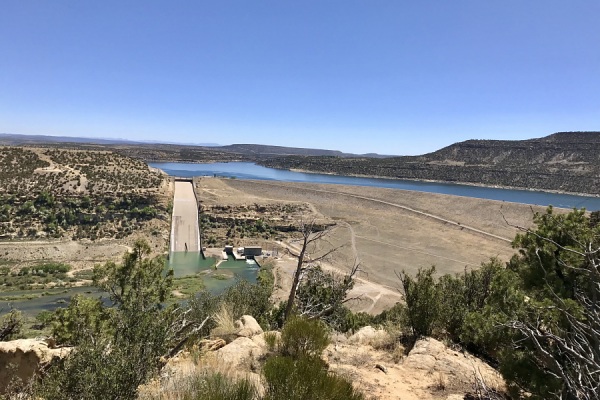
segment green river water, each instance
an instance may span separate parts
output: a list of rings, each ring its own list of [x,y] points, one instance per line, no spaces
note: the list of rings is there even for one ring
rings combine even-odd
[[[169,269],[173,268],[175,277],[197,276],[203,280],[204,288],[214,294],[218,294],[236,283],[240,278],[252,283],[256,282],[260,266],[253,260],[243,260],[237,261],[231,257],[227,260],[222,261],[212,257],[204,258],[200,253],[186,252],[176,252],[171,254],[166,263],[165,272]],[[66,307],[72,296],[79,294],[101,298],[106,305],[111,304],[107,294],[94,287],[77,287],[69,288],[24,290],[5,292],[0,292],[0,316],[14,308],[20,310],[27,315],[34,316],[44,310],[52,311],[60,307]],[[1,299],[8,296],[13,297],[23,296],[24,298],[10,301]],[[35,297],[27,300],[26,296]]]

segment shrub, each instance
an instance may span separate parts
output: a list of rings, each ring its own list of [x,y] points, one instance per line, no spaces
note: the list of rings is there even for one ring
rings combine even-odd
[[[329,343],[328,333],[323,322],[316,320],[310,320],[300,317],[292,316],[286,323],[282,331],[281,338],[281,354],[286,356],[297,357],[295,358],[306,357],[316,358],[320,356]]]
[[[433,276],[435,272],[435,266],[428,269],[419,269],[417,275],[414,279],[403,271],[399,276],[403,287],[406,304],[406,322],[414,338],[422,336],[431,336],[434,331],[439,325],[441,304],[441,300],[437,286]]]
[[[282,356],[276,356],[267,360],[264,366],[263,371],[266,383],[266,388],[265,400],[304,400],[308,399],[331,400],[363,400],[362,394],[356,391],[350,382],[334,373],[328,372],[322,360],[315,358],[302,357],[298,359]]]
[[[16,338],[21,332],[23,325],[23,318],[21,312],[13,309],[5,315],[0,318],[0,341],[9,340]]]
[[[220,372],[211,372],[203,370],[186,377],[178,379],[170,384],[168,388],[157,393],[141,393],[139,399],[144,400],[165,400],[169,399],[188,400],[254,400],[259,398],[256,386],[247,378],[238,379]]]
[[[277,348],[279,343],[279,339],[277,333],[275,332],[265,332],[263,337],[264,337],[265,342],[269,351],[275,351]]]

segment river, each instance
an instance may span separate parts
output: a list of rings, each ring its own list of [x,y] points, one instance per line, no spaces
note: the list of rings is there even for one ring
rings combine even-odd
[[[165,163],[151,162],[150,166],[161,169],[169,175],[182,177],[205,176],[214,176],[253,180],[264,180],[334,184],[388,188],[454,195],[545,206],[551,205],[564,208],[584,207],[590,211],[600,210],[600,197],[586,196],[527,190],[497,188],[459,184],[376,178],[369,178],[298,172],[264,167],[253,163],[245,162],[211,163]]]

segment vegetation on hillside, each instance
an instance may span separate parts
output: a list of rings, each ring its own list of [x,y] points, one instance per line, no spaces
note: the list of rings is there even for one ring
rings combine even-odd
[[[200,228],[203,233],[204,243],[209,246],[223,246],[237,242],[241,239],[275,239],[279,237],[287,237],[294,234],[298,230],[296,222],[302,214],[307,212],[308,206],[301,204],[261,204],[255,203],[246,205],[232,206],[225,205],[201,206],[200,223]]]
[[[0,238],[64,237],[97,239],[105,237],[125,237],[148,221],[161,215],[166,218],[166,208],[157,195],[164,178],[159,173],[150,171],[144,162],[105,151],[81,151],[54,149],[33,149],[9,147],[0,147]]]
[[[249,380],[229,381],[219,374],[196,375],[196,385],[187,386],[189,398],[218,398],[220,392],[252,399],[305,398],[342,399],[362,398],[347,381],[329,372],[319,356],[327,344],[329,330],[354,330],[366,324],[380,324],[400,333],[397,339],[408,345],[421,336],[431,336],[451,341],[483,357],[498,368],[508,383],[510,398],[596,399],[600,393],[600,307],[597,300],[600,296],[600,234],[599,213],[587,214],[582,210],[556,215],[551,207],[533,217],[536,227],[518,234],[512,244],[518,251],[506,265],[493,258],[476,270],[454,275],[435,276],[435,268],[421,269],[416,276],[398,273],[406,301],[375,317],[353,314],[343,305],[353,277],[328,274],[315,265],[300,263],[301,274],[288,319],[284,318],[288,303],[272,305],[273,277],[266,268],[255,285],[242,281],[216,296],[204,291],[192,296],[187,303],[167,305],[173,283],[171,274],[164,274],[162,260],[148,260],[149,248],[144,242],[137,242],[132,253],[126,253],[122,264],[108,263],[95,269],[94,282],[110,294],[115,307],[109,308],[94,298],[75,297],[67,307],[45,317],[59,343],[78,346],[71,355],[50,369],[45,377],[34,387],[36,395],[46,398],[135,398],[137,387],[157,373],[165,360],[203,336],[232,334],[233,319],[252,314],[265,329],[282,328],[281,340],[274,335],[264,337],[271,351],[262,361],[260,370],[265,383],[265,393],[259,396]],[[18,313],[1,321],[0,326],[14,326],[14,333],[20,330]]]
[[[112,195],[54,195],[50,192],[44,191],[36,195],[4,195],[0,194],[0,238],[69,237],[76,239],[88,238],[93,240],[105,237],[113,237],[118,238],[126,236],[142,226],[145,222],[160,216],[167,219],[166,208],[153,196],[131,193],[116,196]]]
[[[205,291],[192,297],[189,303],[166,305],[173,283],[172,271],[165,274],[162,259],[148,259],[150,249],[144,241],[137,241],[131,253],[125,253],[122,264],[109,263],[95,268],[94,281],[99,288],[109,293],[113,306],[108,308],[98,299],[76,296],[66,308],[60,309],[46,317],[55,339],[59,344],[77,346],[67,357],[49,368],[42,379],[32,386],[20,388],[33,398],[56,399],[135,399],[139,385],[153,376],[167,360],[194,338],[204,337],[219,328],[219,319],[215,316],[223,309],[231,310],[230,318],[237,318],[243,314],[255,315],[264,325],[269,325],[273,314],[270,296],[273,290],[273,277],[266,271],[255,286],[243,280],[216,297]],[[290,320],[282,333],[281,339],[264,363],[265,392],[260,397],[253,385],[246,381],[231,382],[216,374],[196,377],[196,383],[202,383],[196,389],[192,386],[186,398],[207,398],[280,399],[283,394],[288,398],[361,399],[362,395],[356,392],[351,383],[327,371],[327,367],[319,356],[329,341],[327,327],[323,322],[295,317]],[[228,392],[232,397],[217,397]],[[240,393],[245,393],[247,397],[239,397]]]
[[[273,157],[258,160],[260,164],[269,167],[284,169],[298,169],[316,172],[344,175],[359,175],[406,179],[429,180],[491,185],[594,194],[600,194],[600,132],[571,132],[554,134],[545,138],[520,141],[471,140],[454,144],[432,153],[420,156],[381,158],[349,158],[329,156],[295,156]]]
[[[402,273],[400,277],[406,298],[406,306],[399,305],[397,315],[412,339],[424,335],[448,338],[478,353],[497,365],[510,386],[510,392],[513,397],[577,399],[597,399],[600,393],[600,306],[597,301],[600,296],[600,227],[581,210],[575,210],[568,214],[555,214],[550,207],[546,213],[537,213],[534,218],[537,228],[518,234],[512,245],[520,251],[504,266],[494,259],[480,269],[455,276],[448,275],[434,279],[434,268],[423,270],[414,278]]]

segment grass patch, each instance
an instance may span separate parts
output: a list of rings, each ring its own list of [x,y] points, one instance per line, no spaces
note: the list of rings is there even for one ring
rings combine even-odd
[[[195,276],[190,276],[175,278],[173,284],[173,291],[177,291],[185,295],[190,296],[204,289],[205,285],[203,279],[200,275],[193,275]]]
[[[233,277],[225,274],[215,274],[211,277],[217,280],[227,280],[232,278]]]
[[[93,269],[85,269],[87,270],[83,270],[75,271],[73,274],[74,277],[81,280],[92,280],[93,278]]]

